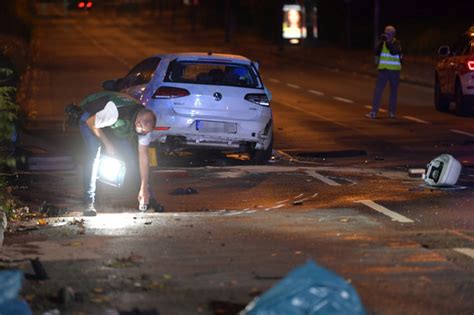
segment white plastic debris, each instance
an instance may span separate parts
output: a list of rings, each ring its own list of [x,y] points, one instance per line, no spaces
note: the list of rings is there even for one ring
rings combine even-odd
[[[461,163],[452,156],[448,154],[442,154],[434,159],[427,165],[427,169],[426,173],[423,178],[426,184],[430,186],[451,186],[455,185],[460,175],[461,171]]]

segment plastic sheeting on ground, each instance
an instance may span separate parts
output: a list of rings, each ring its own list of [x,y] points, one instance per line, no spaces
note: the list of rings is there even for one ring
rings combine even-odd
[[[27,303],[24,301],[18,299],[18,295],[22,285],[23,273],[18,270],[9,270],[5,271],[0,271],[0,315],[31,315],[32,313]]]
[[[309,261],[304,265],[299,267],[290,272],[285,278],[261,296],[252,301],[240,315],[334,315],[338,314],[365,315],[365,310],[355,289],[343,279],[334,273],[318,265],[314,261]]]

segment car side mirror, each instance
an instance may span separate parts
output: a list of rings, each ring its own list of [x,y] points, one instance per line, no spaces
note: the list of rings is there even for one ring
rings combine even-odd
[[[116,87],[117,87],[118,80],[107,80],[102,83],[102,85],[103,89],[109,91],[116,91]]]
[[[450,55],[451,52],[449,46],[442,46],[440,47],[439,47],[438,51],[438,55],[442,57],[446,57]]]

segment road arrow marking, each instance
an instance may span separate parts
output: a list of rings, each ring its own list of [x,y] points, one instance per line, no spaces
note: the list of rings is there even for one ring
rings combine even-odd
[[[371,200],[361,200],[357,201],[354,202],[358,203],[361,203],[371,208],[376,211],[388,216],[392,218],[392,221],[397,221],[403,223],[414,223],[414,221],[413,220],[406,217],[384,207],[376,203]]]

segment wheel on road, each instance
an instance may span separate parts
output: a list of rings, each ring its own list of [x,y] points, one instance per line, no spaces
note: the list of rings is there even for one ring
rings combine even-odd
[[[462,116],[469,114],[470,110],[468,101],[466,96],[463,94],[461,85],[458,81],[456,84],[455,92],[456,90],[455,108],[456,114]]]
[[[438,111],[444,112],[448,111],[450,103],[449,99],[444,96],[441,92],[441,89],[438,77],[436,75],[435,80],[435,93],[434,97],[435,107]]]
[[[249,152],[249,156],[252,163],[257,164],[265,164],[270,160],[272,156],[273,144],[273,135],[274,134],[270,133],[271,137],[270,142],[267,148],[262,150],[250,149]]]

